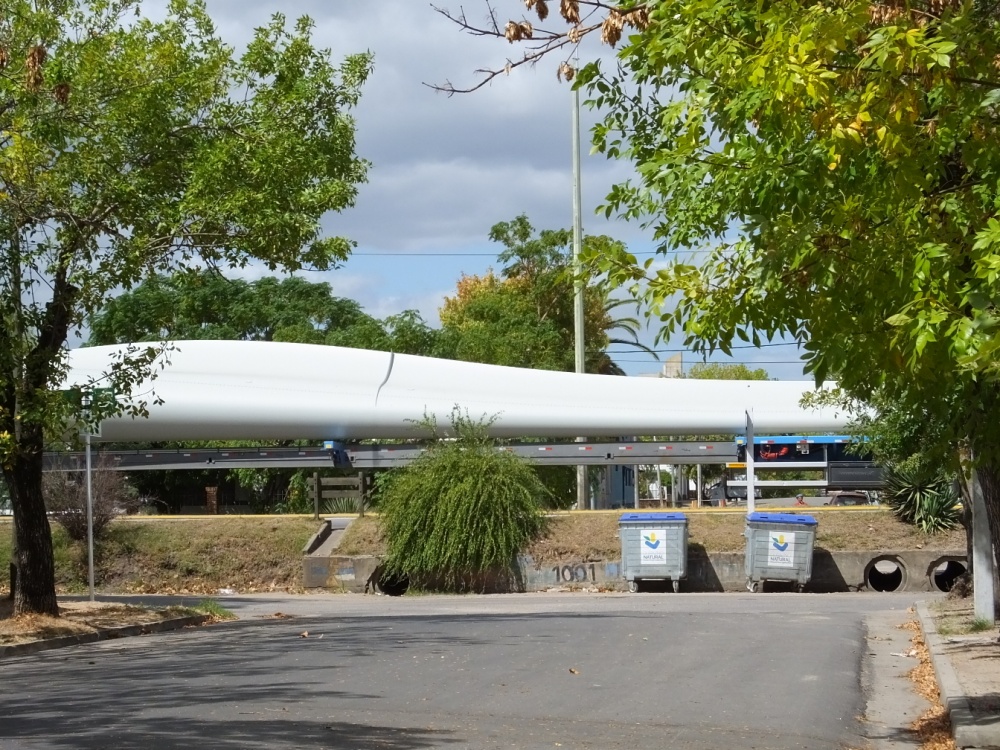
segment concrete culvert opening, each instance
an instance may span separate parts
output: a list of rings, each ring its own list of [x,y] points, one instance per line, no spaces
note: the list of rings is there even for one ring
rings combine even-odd
[[[865,572],[865,584],[868,589],[881,592],[891,592],[900,590],[904,587],[906,580],[906,573],[905,568],[898,559],[884,557],[872,560],[867,566]]]
[[[408,576],[404,574],[394,574],[383,572],[378,581],[377,586],[380,591],[386,595],[391,596],[403,596],[407,591],[410,584]]]
[[[945,592],[950,591],[958,580],[966,573],[967,569],[966,564],[958,560],[947,560],[942,562],[932,569],[931,580],[936,589]]]

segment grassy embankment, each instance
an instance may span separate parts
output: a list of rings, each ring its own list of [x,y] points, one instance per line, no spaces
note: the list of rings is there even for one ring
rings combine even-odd
[[[301,517],[242,517],[220,516],[181,519],[159,518],[137,518],[117,521],[111,525],[108,537],[96,546],[96,575],[100,591],[123,593],[172,593],[213,594],[225,587],[243,593],[301,589],[302,547],[318,527],[314,520]],[[817,546],[829,550],[872,550],[935,549],[965,550],[964,532],[960,529],[930,537],[900,522],[888,511],[826,511],[815,513],[818,520]],[[618,512],[555,515],[550,520],[548,532],[527,551],[541,565],[619,558],[621,546],[617,536]],[[703,546],[708,552],[742,552],[744,543],[744,515],[740,513],[689,513],[690,544]],[[70,542],[60,526],[53,530],[58,585],[64,593],[79,593],[86,590],[86,546]],[[378,519],[370,516],[353,523],[341,546],[340,554],[381,554],[384,548],[379,536]],[[10,523],[0,523],[0,587],[5,586],[10,552]]]
[[[95,575],[100,591],[121,593],[155,593],[214,594],[221,588],[230,588],[243,593],[301,589],[302,548],[319,526],[309,517],[268,517],[252,518],[219,516],[193,519],[135,518],[112,522],[106,538],[95,544]],[[53,538],[57,585],[65,593],[81,593],[87,588],[86,545],[71,542],[61,527],[53,525]],[[0,525],[0,586],[6,587],[11,542],[10,523]]]

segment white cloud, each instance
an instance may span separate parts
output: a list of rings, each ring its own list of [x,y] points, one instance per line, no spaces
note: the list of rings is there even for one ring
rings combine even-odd
[[[462,273],[482,273],[491,265],[496,249],[486,237],[491,225],[524,212],[538,229],[571,226],[571,90],[555,79],[556,59],[540,61],[534,68],[521,68],[474,93],[449,97],[430,89],[426,83],[466,85],[477,81],[476,68],[502,67],[507,58],[520,55],[518,46],[465,34],[423,2],[384,0],[378,2],[301,0],[291,7],[277,0],[206,0],[221,35],[238,49],[277,11],[292,17],[308,13],[314,20],[316,45],[330,48],[334,59],[369,50],[374,53],[375,67],[356,112],[359,154],[373,162],[369,183],[361,186],[357,207],[324,219],[325,230],[358,241],[358,253],[336,272],[308,277],[330,281],[336,294],[357,299],[369,313],[381,317],[414,307],[436,325],[438,308]],[[635,224],[607,221],[592,214],[611,185],[629,177],[630,166],[587,154],[592,113],[583,109],[583,180],[585,232],[609,234],[628,243],[633,252],[652,249],[650,235]],[[738,361],[793,360],[784,348],[739,351]],[[626,370],[638,372],[656,370],[660,366],[647,357],[629,354]],[[465,0],[464,7],[471,21],[484,21],[487,5],[481,0]],[[765,364],[772,376],[801,377],[798,365]],[[523,2],[502,0],[494,4],[502,16],[524,14]],[[613,54],[590,44],[583,55]],[[441,4],[458,10],[459,0],[441,0]],[[679,340],[659,347],[681,348]],[[454,253],[448,258],[426,253]],[[642,338],[652,344],[652,331]]]

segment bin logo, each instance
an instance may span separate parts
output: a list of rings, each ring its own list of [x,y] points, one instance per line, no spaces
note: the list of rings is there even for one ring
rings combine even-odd
[[[768,552],[767,565],[777,567],[795,567],[795,537],[793,533],[769,531],[768,544]]]
[[[666,556],[666,535],[664,529],[647,529],[642,531],[640,545],[640,564],[647,565],[652,564],[665,565],[667,561]]]

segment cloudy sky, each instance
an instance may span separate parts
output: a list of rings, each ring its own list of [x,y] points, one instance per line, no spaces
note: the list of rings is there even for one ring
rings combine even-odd
[[[459,87],[477,82],[476,68],[500,67],[519,52],[504,41],[466,35],[422,0],[301,0],[293,5],[271,0],[206,0],[223,38],[239,48],[275,12],[311,16],[316,24],[315,41],[338,57],[367,50],[374,52],[374,73],[365,87],[356,113],[359,154],[373,163],[368,183],[362,186],[357,206],[326,221],[327,231],[349,237],[359,243],[353,257],[339,270],[314,278],[329,281],[336,294],[356,299],[378,318],[412,308],[437,325],[437,310],[462,274],[481,274],[494,264],[498,247],[486,240],[490,226],[525,212],[536,228],[565,228],[572,223],[571,164],[572,93],[556,76],[557,60],[543,60],[534,68],[521,68],[476,92],[448,97],[425,85],[450,81]],[[628,166],[587,154],[589,113],[584,111],[583,201],[585,233],[608,234],[626,242],[634,253],[651,252],[651,244],[638,225],[606,221],[593,213],[611,184],[628,176]],[[802,379],[794,348],[781,346],[759,350],[740,350],[734,360],[766,368],[773,377]],[[656,371],[660,364],[639,352],[615,356],[630,374]],[[470,22],[485,21],[486,7],[484,0],[463,0]],[[494,0],[501,16],[523,12],[521,0]],[[659,345],[661,360],[681,350],[677,342]],[[438,5],[458,11],[459,0],[436,0]],[[582,54],[602,54],[593,45]],[[685,365],[698,361],[689,353]]]

